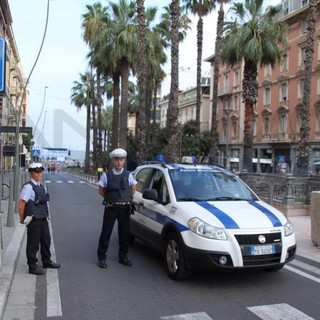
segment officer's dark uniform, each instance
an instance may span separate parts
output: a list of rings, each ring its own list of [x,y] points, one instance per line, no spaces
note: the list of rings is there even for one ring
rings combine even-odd
[[[30,181],[26,183],[30,183],[35,193],[35,200],[30,200],[26,203],[24,215],[29,216],[33,215],[33,219],[27,226],[27,244],[26,248],[27,262],[31,270],[37,268],[37,253],[39,249],[39,243],[41,247],[41,258],[44,266],[52,264],[51,257],[50,248],[51,238],[47,219],[48,217],[48,209],[47,202],[49,199],[49,195],[45,191],[44,186],[35,184]]]
[[[129,239],[130,206],[132,201],[132,192],[128,182],[129,172],[124,169],[122,173],[116,176],[112,171],[113,170],[107,172],[107,186],[105,190],[104,202],[105,206],[103,224],[99,241],[98,249],[97,253],[99,261],[104,261],[106,258],[106,253],[108,248],[111,235],[115,221],[116,219],[118,222],[119,252],[119,261],[122,261],[127,258]]]

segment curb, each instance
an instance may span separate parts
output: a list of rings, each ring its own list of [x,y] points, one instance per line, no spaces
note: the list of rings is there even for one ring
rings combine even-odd
[[[2,319],[7,301],[17,263],[24,236],[26,232],[26,229],[24,225],[18,224],[13,234],[9,244],[4,253],[2,263],[0,277],[0,319]]]

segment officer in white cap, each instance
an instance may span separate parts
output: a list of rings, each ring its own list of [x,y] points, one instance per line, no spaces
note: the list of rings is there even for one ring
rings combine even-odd
[[[103,203],[105,206],[103,222],[97,253],[98,257],[98,264],[100,268],[107,268],[106,256],[113,227],[116,220],[118,221],[119,251],[118,255],[120,263],[126,266],[132,266],[132,262],[127,257],[129,242],[129,231],[130,213],[132,209],[132,197],[136,189],[137,182],[134,178],[131,172],[127,171],[124,167],[127,152],[121,148],[117,148],[110,153],[110,156],[113,166],[112,170],[103,173],[99,181],[99,187],[98,192],[104,199]]]
[[[44,169],[41,163],[31,163],[28,169],[30,176],[30,180],[22,188],[18,203],[18,210],[20,217],[20,223],[27,225],[27,235],[26,256],[30,274],[41,275],[45,273],[43,269],[37,265],[37,254],[39,250],[39,244],[41,247],[41,257],[43,268],[60,268],[60,264],[53,262],[51,259],[50,247],[51,239],[48,223],[48,208],[47,203],[49,200],[49,195],[40,183]]]

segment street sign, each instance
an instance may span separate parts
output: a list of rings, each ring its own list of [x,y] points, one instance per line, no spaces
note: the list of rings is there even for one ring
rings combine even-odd
[[[286,161],[286,156],[282,155],[279,155],[278,158],[279,163],[285,163]]]
[[[11,133],[15,133],[16,131],[16,127],[14,126],[0,126],[0,132]],[[21,133],[32,134],[32,127],[19,127],[19,132]]]
[[[40,150],[38,149],[33,149],[32,151],[32,155],[33,157],[37,157],[40,156]]]
[[[1,93],[5,92],[5,63],[6,59],[5,54],[5,40],[4,38],[0,38],[0,91]]]

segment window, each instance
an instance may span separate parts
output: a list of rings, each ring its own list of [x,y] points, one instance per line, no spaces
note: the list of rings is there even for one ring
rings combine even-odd
[[[287,131],[287,119],[286,115],[282,114],[281,116],[280,114],[280,133],[286,133]]]
[[[320,110],[318,107],[316,110],[316,131],[318,131],[319,133],[320,129]]]
[[[158,201],[163,204],[165,204],[169,203],[169,196],[167,187],[164,176],[163,172],[159,170],[155,170],[155,172],[152,178],[150,188],[157,190],[158,196]]]
[[[256,136],[257,132],[257,119],[254,119],[253,122],[253,136]]]
[[[227,74],[224,74],[224,87],[229,87],[229,73],[225,73]]]
[[[194,119],[194,108],[192,106],[191,113],[191,119]]]
[[[306,56],[306,48],[304,47],[303,46],[300,50],[300,66],[304,67]]]
[[[288,99],[288,85],[287,83],[283,83],[281,86],[281,101],[287,101]]]
[[[301,99],[303,98],[304,84],[304,79],[300,79],[298,83],[298,98]]]
[[[288,1],[289,0],[283,2],[283,10],[284,16],[288,15],[289,13],[289,8]]]
[[[239,106],[239,97],[240,96],[236,95],[234,97],[234,110],[238,110]]]
[[[270,132],[270,119],[269,117],[265,117],[264,120],[264,134],[269,134]]]
[[[232,123],[232,137],[237,137],[238,135],[238,122],[237,120],[233,120]]]
[[[229,98],[226,98],[223,102],[224,109],[230,109],[230,102]]]
[[[146,183],[148,176],[150,176],[151,173],[153,169],[149,168],[147,169],[143,169],[138,173],[136,177],[137,183],[137,191],[141,192],[142,193],[146,187]]]
[[[302,21],[301,19],[301,30],[302,34],[305,34],[307,31],[307,19],[303,19]]]
[[[270,77],[272,74],[272,69],[271,64],[267,64],[265,67],[265,77]]]
[[[238,69],[234,71],[234,86],[239,86],[239,69]]]
[[[271,88],[269,87],[265,89],[265,105],[270,105],[271,101]]]
[[[284,54],[282,58],[282,70],[283,72],[287,72],[288,70],[288,55],[286,54]]]

